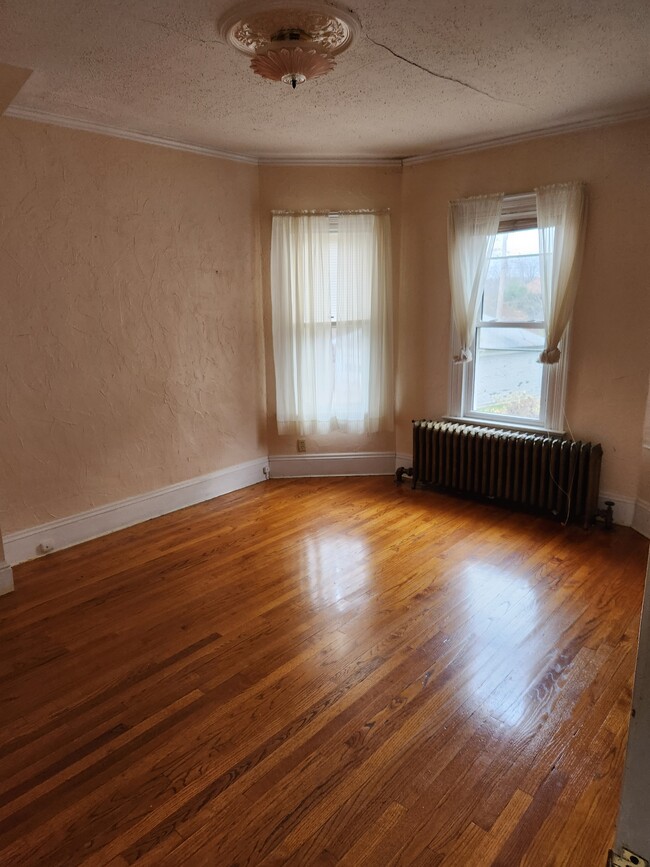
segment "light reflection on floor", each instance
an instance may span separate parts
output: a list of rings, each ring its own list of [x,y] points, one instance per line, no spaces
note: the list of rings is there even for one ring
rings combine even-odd
[[[306,585],[314,608],[320,608],[334,604],[342,611],[347,607],[342,600],[361,589],[368,587],[371,579],[371,557],[365,539],[334,532],[305,539],[305,554],[303,567]]]
[[[474,674],[467,686],[468,696],[476,696],[483,702],[481,711],[491,715],[508,726],[517,726],[524,718],[528,709],[528,687],[539,659],[539,646],[536,641],[527,639],[531,632],[540,627],[537,589],[530,576],[508,573],[491,564],[478,563],[463,570],[461,578],[473,612],[468,628],[476,638],[473,665]],[[499,659],[511,659],[511,664],[499,674],[494,672],[488,661],[497,649]]]

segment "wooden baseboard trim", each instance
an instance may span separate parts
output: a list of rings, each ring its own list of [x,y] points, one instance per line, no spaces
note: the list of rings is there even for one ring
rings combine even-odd
[[[5,561],[0,561],[0,596],[14,591],[13,574],[11,566]]]
[[[392,475],[399,466],[411,467],[412,456],[402,453],[371,453],[281,455],[260,458],[161,489],[7,535],[4,540],[6,562],[0,561],[0,595],[13,591],[13,580],[11,566],[41,556],[40,546],[45,542],[51,543],[51,551],[59,550],[209,499],[264,481],[266,468],[270,467],[271,476],[276,478],[375,475]],[[615,501],[615,523],[631,527],[650,539],[650,503],[604,492],[600,497],[601,507],[608,498]]]
[[[604,508],[606,500],[615,501],[614,514],[614,522],[621,526],[631,526],[643,535],[650,538],[650,504],[643,501],[608,492],[602,492],[599,497],[599,508]],[[412,466],[412,455],[399,452],[396,456],[396,467],[403,466],[407,468]]]
[[[277,455],[269,457],[269,465],[272,478],[324,477],[335,476],[392,475],[395,470],[395,452],[359,452],[357,453],[340,453]]]
[[[4,537],[5,556],[8,563],[15,565],[42,555],[40,547],[45,542],[51,544],[50,550],[56,551],[112,532],[266,480],[264,470],[269,464],[266,456],[150,492],[37,526],[9,534]]]
[[[634,516],[631,525],[637,532],[650,539],[650,503],[644,500],[638,499],[634,511]]]

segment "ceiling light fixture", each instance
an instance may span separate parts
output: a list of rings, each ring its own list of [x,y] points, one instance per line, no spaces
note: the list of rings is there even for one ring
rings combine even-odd
[[[299,84],[330,72],[336,64],[335,57],[350,46],[360,30],[360,24],[351,12],[323,2],[279,0],[254,0],[239,4],[220,19],[217,26],[220,34],[229,44],[251,57],[250,65],[255,73],[266,79],[288,83],[295,89]]]

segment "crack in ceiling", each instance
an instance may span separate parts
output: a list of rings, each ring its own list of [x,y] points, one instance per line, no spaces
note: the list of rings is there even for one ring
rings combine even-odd
[[[222,45],[226,45],[223,40],[217,39],[207,40],[197,36],[192,35],[171,27],[161,22],[146,18],[136,17],[134,20],[144,23],[153,25],[160,28],[169,34],[174,34],[182,37],[190,41],[205,45],[213,45],[217,44]]]
[[[385,44],[380,42],[365,34],[367,39],[375,45],[384,49],[396,58],[401,60],[412,66],[423,71],[436,78],[458,84],[472,91],[485,96],[494,101],[515,105],[522,108],[529,109],[526,105],[515,101],[496,96],[464,81],[455,77],[436,72],[398,53]]]
[[[626,119],[648,115],[647,34],[650,6],[643,0],[519,0],[494,0],[479,10],[461,0],[411,0],[355,0],[355,16],[364,22],[356,50],[348,53],[331,73],[297,90],[258,78],[219,35],[215,25],[236,0],[104,0],[98,4],[75,0],[0,0],[0,64],[35,71],[12,97],[7,109],[21,116],[109,128],[248,159],[364,160],[412,157]],[[268,0],[268,6],[289,7],[289,0]],[[404,63],[426,74],[409,73]]]

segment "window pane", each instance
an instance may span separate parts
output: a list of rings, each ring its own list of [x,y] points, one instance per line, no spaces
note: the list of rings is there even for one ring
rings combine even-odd
[[[537,361],[544,344],[544,332],[540,329],[486,327],[478,329],[477,350],[475,364],[473,407],[475,412],[518,417],[531,420],[540,418],[540,412],[543,366]]]
[[[538,235],[537,228],[498,233],[486,278],[482,317],[483,321],[542,321],[543,317],[538,249]]]

